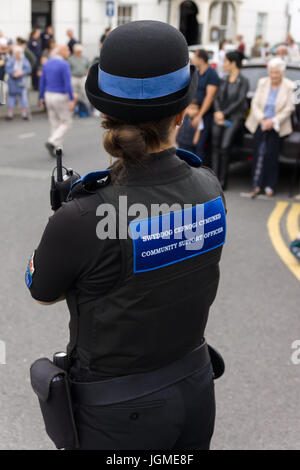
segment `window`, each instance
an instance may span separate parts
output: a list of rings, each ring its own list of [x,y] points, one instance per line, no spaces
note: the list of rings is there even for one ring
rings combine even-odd
[[[132,6],[128,5],[130,6],[119,6],[118,9],[118,26],[132,21],[133,17],[132,12]]]
[[[261,36],[263,37],[266,30],[267,17],[267,13],[259,13],[257,14],[256,33],[256,38],[257,36]]]
[[[219,41],[226,39],[232,40],[235,38],[236,30],[236,25],[235,8],[232,2],[222,1],[216,1],[211,4],[210,9],[209,16],[211,36],[215,31],[219,31]]]

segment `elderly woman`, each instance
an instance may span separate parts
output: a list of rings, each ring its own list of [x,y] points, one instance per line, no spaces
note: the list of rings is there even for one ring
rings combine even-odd
[[[246,122],[246,126],[249,131],[254,134],[255,146],[255,151],[253,165],[252,197],[255,197],[264,188],[265,194],[270,197],[273,196],[277,181],[278,175],[278,159],[280,148],[280,139],[288,135],[292,132],[292,128],[291,115],[294,109],[293,100],[294,83],[284,77],[285,69],[285,63],[282,59],[277,57],[271,60],[268,65],[269,76],[260,79],[252,102],[250,114]]]
[[[15,46],[13,50],[13,57],[9,59],[5,66],[5,70],[8,75],[8,112],[7,119],[9,120],[13,119],[13,111],[16,105],[17,98],[19,98],[22,111],[23,119],[28,119],[28,110],[27,81],[27,77],[31,72],[31,66],[29,62],[24,55],[22,46]]]

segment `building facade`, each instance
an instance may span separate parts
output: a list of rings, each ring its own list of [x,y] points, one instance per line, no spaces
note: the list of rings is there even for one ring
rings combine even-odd
[[[261,34],[264,40],[272,45],[284,40],[289,31],[300,43],[300,0],[234,0],[230,1],[222,0],[196,0],[192,1],[172,0],[117,0],[110,2],[102,0],[0,0],[0,30],[8,37],[14,40],[16,36],[22,36],[27,38],[33,27],[45,28],[49,23],[54,26],[57,41],[64,44],[67,40],[66,31],[69,27],[74,30],[74,34],[77,39],[81,40],[85,47],[86,53],[91,58],[98,54],[99,39],[106,27],[110,26],[114,27],[125,22],[143,19],[151,19],[169,22],[183,31],[190,44],[217,42],[224,38],[235,41],[236,34],[242,34],[249,49],[252,45],[256,36]],[[107,16],[108,12],[114,16]]]

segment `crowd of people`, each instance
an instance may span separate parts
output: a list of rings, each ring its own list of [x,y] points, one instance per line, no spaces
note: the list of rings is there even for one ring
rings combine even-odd
[[[0,31],[0,80],[6,79],[8,87],[7,110],[6,120],[12,120],[16,106],[20,106],[23,119],[28,120],[30,116],[29,112],[28,93],[30,86],[30,75],[32,89],[39,92],[40,106],[46,107],[50,124],[50,136],[46,144],[48,150],[53,157],[56,147],[62,146],[64,136],[71,125],[73,111],[77,110],[80,115],[90,115],[84,87],[86,76],[91,62],[83,53],[83,46],[75,39],[72,29],[67,29],[66,34],[68,39],[65,45],[57,44],[52,26],[48,26],[42,33],[39,29],[34,29],[31,33],[28,40],[17,37],[15,42],[8,40]],[[100,41],[101,46],[110,30],[106,30]]]
[[[243,133],[246,129],[254,135],[255,148],[253,163],[252,189],[251,196],[255,197],[263,190],[268,197],[273,197],[278,178],[278,163],[281,140],[292,132],[292,114],[294,110],[293,97],[294,86],[293,82],[283,76],[287,65],[281,57],[275,57],[269,60],[268,65],[269,75],[259,80],[258,85],[250,106],[248,98],[249,85],[247,77],[241,73],[244,51],[240,50],[230,51],[224,54],[223,69],[226,74],[221,80],[216,71],[209,66],[208,55],[205,50],[197,50],[192,61],[197,68],[199,77],[198,88],[194,102],[189,106],[185,120],[177,135],[177,142],[179,146],[198,154],[205,162],[209,164],[218,176],[224,190],[227,188],[230,153],[233,144],[238,133]],[[208,148],[210,148],[210,159],[208,159]]]
[[[281,139],[292,132],[291,116],[294,109],[292,96],[293,92],[293,83],[284,77],[285,66],[283,46],[289,54],[297,55],[297,46],[290,34],[286,40],[286,46],[279,45],[276,58],[268,60],[269,76],[260,80],[250,108],[248,97],[249,86],[247,78],[241,73],[242,63],[245,56],[246,47],[241,34],[237,38],[236,50],[226,51],[226,40],[220,45],[219,66],[216,70],[210,66],[208,53],[202,49],[195,52],[192,62],[198,70],[198,88],[194,99],[188,108],[184,121],[177,134],[177,142],[179,146],[196,153],[205,163],[209,164],[218,176],[224,190],[228,184],[228,172],[231,148],[237,135],[246,129],[254,135],[255,147],[253,165],[252,194],[253,198],[263,190],[270,198],[274,193],[278,177],[278,161]],[[50,124],[50,136],[45,146],[53,157],[57,146],[62,147],[64,137],[71,125],[74,109],[86,116],[90,113],[85,92],[85,79],[91,63],[83,52],[83,47],[76,39],[71,29],[66,30],[67,44],[63,45],[57,44],[52,26],[48,26],[44,32],[34,28],[28,40],[18,37],[14,43],[6,39],[0,31],[0,81],[6,73],[8,86],[7,120],[13,119],[13,113],[18,100],[24,120],[29,118],[28,94],[28,78],[31,74],[32,89],[39,90],[40,105],[46,108]],[[262,43],[262,38],[258,37],[251,51],[253,57],[268,57],[268,45]],[[99,49],[111,30],[107,28],[100,39]]]

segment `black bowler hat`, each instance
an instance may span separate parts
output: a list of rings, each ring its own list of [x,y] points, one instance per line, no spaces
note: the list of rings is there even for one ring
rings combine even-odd
[[[99,63],[92,65],[89,71],[85,86],[88,99],[95,108],[108,115],[129,122],[138,122],[156,120],[175,115],[185,109],[192,100],[195,94],[197,85],[197,72],[194,66],[190,65],[187,43],[183,35],[175,28],[165,23],[156,21],[138,21],[119,26],[108,35],[102,46]]]

